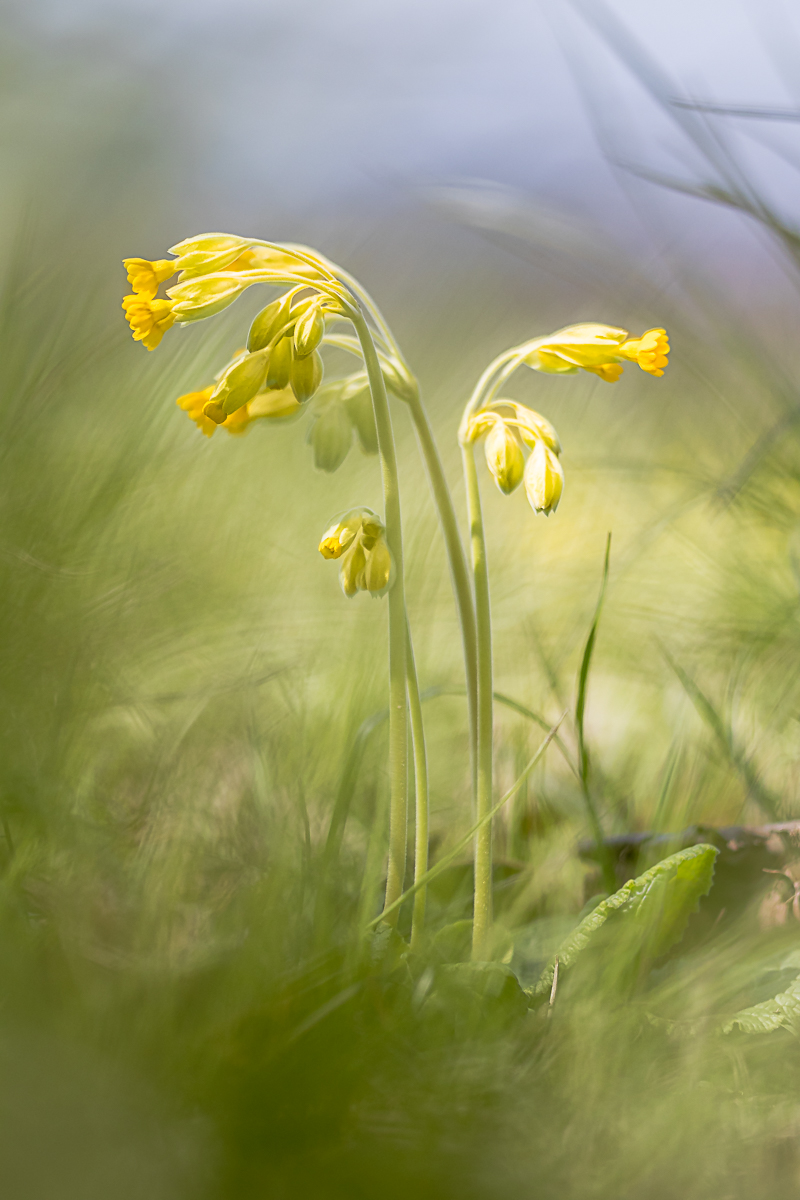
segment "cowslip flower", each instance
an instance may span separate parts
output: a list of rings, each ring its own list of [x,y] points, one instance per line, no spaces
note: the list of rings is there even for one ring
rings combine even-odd
[[[210,438],[217,429],[223,429],[231,435],[240,435],[246,433],[254,422],[260,419],[283,420],[294,417],[302,411],[302,407],[288,388],[281,392],[260,392],[218,424],[206,414],[205,409],[211,399],[214,389],[213,385],[199,391],[188,393],[177,398],[176,403],[190,418],[204,435]]]
[[[394,565],[385,536],[385,526],[372,510],[358,507],[343,514],[325,531],[319,545],[320,554],[327,559],[341,559],[340,583],[345,596],[352,598],[360,591],[368,591],[375,599],[385,595],[394,581]]]
[[[165,333],[175,322],[174,304],[169,300],[153,299],[143,294],[133,294],[125,297],[122,302],[134,339],[142,342],[148,350],[154,350],[160,343]]]
[[[139,258],[130,258],[123,260],[123,265],[126,269],[129,282],[133,292],[138,295],[151,299],[155,298],[160,284],[174,275],[176,270],[174,261],[165,259],[152,261]]]
[[[630,339],[627,330],[594,323],[584,323],[566,327],[542,338],[537,338],[520,348],[521,361],[533,369],[552,374],[576,373],[580,369],[593,373],[608,382],[616,382],[622,373],[624,360],[635,362],[645,371],[655,376],[663,375],[669,351],[667,332],[662,329],[649,330],[639,338]]]

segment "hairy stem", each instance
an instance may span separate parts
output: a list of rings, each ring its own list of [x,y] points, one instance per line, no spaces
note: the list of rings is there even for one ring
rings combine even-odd
[[[406,690],[406,660],[407,634],[404,589],[402,533],[398,471],[393,432],[386,388],[377,353],[366,321],[361,311],[354,306],[350,315],[361,346],[370,387],[377,433],[384,492],[384,517],[387,541],[395,566],[395,579],[388,595],[389,619],[389,691],[390,813],[389,852],[385,905],[390,906],[403,891],[406,859],[408,780],[407,774],[408,742],[408,720]],[[396,925],[398,910],[393,910],[389,921]]]
[[[486,817],[492,808],[493,740],[493,680],[488,566],[478,479],[472,444],[462,442],[462,451],[467,497],[475,596],[478,679],[477,802],[477,821],[482,822],[475,836],[473,936],[472,953],[473,960],[482,960],[488,957],[491,947],[492,907],[492,823]]]
[[[407,688],[413,746],[415,790],[415,850],[414,883],[418,883],[428,870],[428,832],[429,804],[427,758],[421,701],[410,629],[407,624]],[[426,903],[426,889],[424,885],[415,893],[410,944],[412,950],[418,949],[423,935]]]

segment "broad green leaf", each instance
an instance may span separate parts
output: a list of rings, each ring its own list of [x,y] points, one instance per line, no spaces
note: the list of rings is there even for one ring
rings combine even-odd
[[[434,984],[420,1011],[430,1019],[443,1020],[461,1036],[472,1037],[482,1031],[487,1033],[523,1019],[528,1011],[527,999],[515,975],[505,964],[487,962],[467,962],[443,965],[436,968]]]
[[[532,998],[548,996],[552,987],[556,957],[561,971],[568,970],[595,939],[612,916],[618,913],[626,919],[626,949],[643,950],[650,961],[664,954],[682,938],[689,917],[711,886],[718,849],[708,844],[699,844],[668,857],[600,903],[571,933],[528,994]]]
[[[785,1028],[800,1036],[800,976],[786,990],[773,998],[741,1011],[722,1026],[720,1032],[724,1034],[729,1034],[737,1030],[743,1033],[760,1034],[769,1033],[781,1028]]]

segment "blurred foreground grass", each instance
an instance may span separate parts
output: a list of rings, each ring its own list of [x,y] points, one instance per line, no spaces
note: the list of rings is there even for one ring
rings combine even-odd
[[[339,860],[323,874],[322,850],[345,763],[361,723],[385,706],[385,606],[344,598],[315,546],[331,515],[356,503],[381,507],[377,465],[355,450],[335,476],[314,474],[302,424],[254,428],[245,439],[203,439],[174,405],[174,396],[206,382],[212,364],[236,345],[242,317],[171,334],[154,356],[131,343],[118,306],[122,281],[107,233],[87,270],[86,235],[43,224],[6,247],[0,325],[3,422],[0,543],[3,715],[0,725],[0,1059],[0,1145],[15,1198],[523,1196],[768,1197],[800,1187],[800,1055],[789,1031],[757,1041],[719,1039],[718,1020],[775,992],[799,940],[795,922],[761,929],[753,905],[659,967],[637,1004],[615,1004],[588,989],[554,1010],[553,1020],[509,1010],[482,1017],[433,996],[430,966],[410,972],[358,931],[379,909],[387,818],[383,728],[371,735],[356,779]],[[485,490],[493,584],[497,687],[550,722],[574,700],[575,675],[598,591],[606,533],[613,531],[611,579],[590,686],[587,722],[598,802],[607,833],[761,821],[797,812],[800,453],[788,350],[738,324],[709,285],[684,272],[679,300],[620,260],[615,278],[599,259],[590,285],[543,290],[523,265],[474,254],[443,266],[422,307],[390,270],[403,248],[403,227],[354,267],[388,311],[423,385],[457,497],[456,419],[467,387],[497,350],[568,320],[596,317],[636,329],[665,323],[673,340],[673,366],[657,387],[628,371],[621,384],[532,378],[516,392],[554,420],[565,446],[566,497],[552,520],[533,519],[524,501]],[[499,918],[514,945],[513,968],[527,985],[599,885],[575,849],[586,831],[580,791],[554,750],[497,825]],[[442,550],[410,431],[396,406],[409,556],[409,600],[422,686],[448,692],[428,701],[434,858],[470,826],[467,750],[458,636]],[[540,728],[502,707],[497,710],[498,784],[509,785],[540,740]],[[431,929],[470,916],[467,860],[432,889]],[[725,738],[704,723],[667,657],[713,702]],[[128,253],[159,253],[160,246],[124,245]]]

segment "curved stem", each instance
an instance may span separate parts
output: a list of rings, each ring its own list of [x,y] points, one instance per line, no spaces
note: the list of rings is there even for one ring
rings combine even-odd
[[[418,393],[408,405],[425,464],[445,544],[461,631],[466,680],[468,706],[473,800],[477,806],[478,683],[477,640],[475,609],[467,562],[450,491],[428,416]]]
[[[413,746],[415,789],[415,852],[414,883],[418,883],[428,870],[428,838],[429,804],[427,761],[422,708],[410,629],[406,621],[407,635],[406,654],[407,688]],[[415,894],[412,921],[410,946],[412,950],[418,949],[423,935],[426,903],[426,889],[423,885]]]
[[[477,803],[477,820],[481,823],[475,837],[473,936],[472,951],[473,960],[485,960],[490,952],[492,917],[492,824],[486,817],[492,808],[492,791],[493,685],[490,606],[488,566],[478,479],[472,444],[462,444],[462,451],[469,519],[475,596],[478,680]]]
[[[407,401],[429,479],[445,545],[461,631],[465,670],[470,728],[470,749],[473,803],[476,803],[477,741],[478,702],[477,697],[477,640],[472,590],[466,558],[451,494],[428,415],[418,388]],[[403,367],[410,378],[414,379],[388,324],[374,300],[356,278],[337,265],[332,268],[337,276],[347,284],[370,314],[386,346]],[[347,339],[326,334],[326,340],[342,349],[350,350]],[[495,362],[489,369],[489,378],[497,366]],[[507,354],[497,362],[505,362]]]
[[[492,399],[505,381],[521,364],[522,360],[518,347],[501,353],[484,371],[475,387],[463,414],[459,432],[459,440],[463,445],[467,438],[467,427],[470,417],[485,403]]]
[[[408,779],[407,774],[408,739],[408,719],[406,693],[406,653],[407,637],[404,588],[402,532],[398,471],[388,398],[378,356],[365,318],[361,310],[353,307],[350,316],[361,345],[372,397],[383,481],[386,536],[395,567],[395,580],[388,594],[389,620],[389,696],[390,807],[389,855],[385,903],[387,909],[403,891],[406,860]],[[398,910],[393,910],[390,921],[396,925]]]

